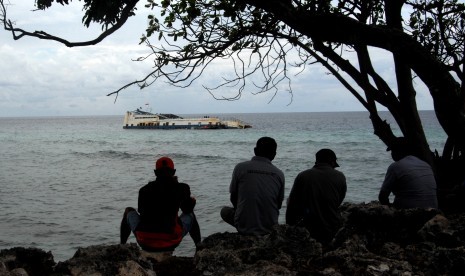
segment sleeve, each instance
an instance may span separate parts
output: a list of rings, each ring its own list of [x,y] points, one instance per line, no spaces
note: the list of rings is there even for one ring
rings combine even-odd
[[[178,183],[180,184],[181,192],[181,199],[180,208],[183,213],[192,213],[194,209],[196,202],[193,198],[191,198],[190,186],[184,183]]]
[[[229,189],[230,195],[230,200],[235,209],[237,205],[238,193],[238,184],[239,180],[237,174],[237,166],[236,166],[233,171],[232,177]]]
[[[146,195],[147,193],[144,192],[144,188],[143,187],[139,190],[138,199],[138,211],[140,215],[144,214],[146,210],[145,211],[144,205],[145,207],[145,202],[147,202]]]
[[[395,171],[393,167],[393,165],[392,165],[390,166],[389,166],[386,173],[385,178],[381,187],[381,191],[382,190],[386,192],[392,192],[394,185],[396,181],[396,176]]]
[[[347,185],[345,176],[341,173],[342,175],[342,179],[343,183],[341,191],[341,196],[339,204],[340,206],[344,200],[345,197],[347,192]]]
[[[378,196],[378,200],[379,200],[381,204],[388,205],[389,203],[389,196],[391,193],[394,185],[396,181],[396,176],[395,171],[392,163],[388,168],[382,185]]]
[[[300,186],[300,175],[298,175],[295,180],[289,196],[286,213],[286,224],[293,225],[295,225],[299,223],[303,218],[303,207],[299,205],[301,205],[301,201],[299,198],[299,194],[303,193],[302,192]]]
[[[285,185],[285,178],[283,173],[281,173],[280,176],[280,182],[281,186],[279,194],[278,203],[278,207],[281,208],[282,206],[282,202],[284,201]]]

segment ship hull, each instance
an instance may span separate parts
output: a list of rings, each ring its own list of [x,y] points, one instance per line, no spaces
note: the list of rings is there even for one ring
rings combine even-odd
[[[185,118],[172,114],[155,114],[143,111],[139,110],[126,112],[123,124],[123,129],[164,129],[168,130],[173,129],[196,129],[201,130],[224,129],[241,129],[250,128],[250,125],[242,121],[233,118],[227,119],[221,119],[217,117],[206,116],[197,118]]]
[[[179,129],[193,129],[197,130],[226,129],[238,129],[237,127],[219,126],[202,126],[182,125],[173,125],[175,126],[170,125],[166,126],[160,125],[156,126],[123,126],[123,129],[164,129],[168,130]]]

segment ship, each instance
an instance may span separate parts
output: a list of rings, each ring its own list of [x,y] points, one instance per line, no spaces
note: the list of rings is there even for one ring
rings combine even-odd
[[[240,120],[233,118],[220,119],[219,117],[209,116],[186,118],[173,114],[157,114],[139,109],[134,110],[136,111],[127,111],[124,118],[123,129],[244,129],[251,128],[251,125]]]

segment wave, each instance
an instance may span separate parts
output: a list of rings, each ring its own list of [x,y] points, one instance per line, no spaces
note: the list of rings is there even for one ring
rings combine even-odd
[[[131,153],[126,151],[106,150],[94,152],[89,153],[73,151],[71,154],[80,158],[87,158],[92,159],[101,158],[105,159],[134,160],[138,159],[147,160],[154,160],[163,156],[167,156],[175,160],[195,159],[200,160],[205,160],[209,161],[214,160],[224,160],[229,159],[224,156],[217,154],[213,154],[177,153],[168,153],[170,152],[149,154],[145,153]]]
[[[101,140],[82,139],[81,139],[79,139],[75,141],[67,141],[70,143],[74,143],[88,145],[94,145],[103,146],[110,145],[111,143],[107,141]]]
[[[148,155],[154,158],[158,158],[163,156],[167,156],[174,160],[176,163],[176,160],[192,159],[203,160],[211,161],[212,160],[227,160],[231,159],[222,155],[218,154],[200,154],[190,153],[192,154],[186,153],[162,153],[164,154],[160,154]]]
[[[103,150],[101,151],[88,153],[80,152],[73,151],[72,154],[79,157],[89,158],[92,159],[96,158],[115,159],[139,159],[143,157],[152,156],[152,155],[141,153],[131,153],[124,151],[107,150]]]

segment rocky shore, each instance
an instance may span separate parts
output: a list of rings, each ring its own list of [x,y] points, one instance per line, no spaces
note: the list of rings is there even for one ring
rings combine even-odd
[[[52,253],[35,248],[13,248],[0,251],[0,275],[42,275],[148,275],[152,276],[175,275],[465,275],[465,214],[444,214],[438,210],[425,210],[421,209],[399,210],[380,205],[376,202],[365,204],[344,204],[341,208],[345,221],[343,228],[339,231],[331,245],[324,247],[313,239],[305,229],[283,225],[276,226],[271,234],[261,237],[243,236],[236,233],[217,233],[205,238],[198,248],[194,257],[169,257],[142,252],[136,244],[120,245],[97,245],[79,249],[71,259],[58,263],[54,261]]]

